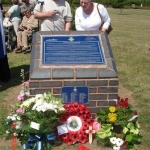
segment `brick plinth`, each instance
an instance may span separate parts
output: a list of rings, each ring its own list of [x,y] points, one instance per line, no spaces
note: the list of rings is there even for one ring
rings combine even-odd
[[[89,104],[85,104],[90,110],[94,118],[96,117],[96,113],[101,109],[109,106],[115,104],[115,100],[118,96],[118,88],[119,82],[117,72],[113,55],[109,42],[109,40],[106,34],[100,31],[82,32],[73,31],[67,32],[39,32],[33,35],[33,43],[31,55],[30,72],[29,85],[31,97],[37,94],[42,94],[45,92],[51,92],[53,96],[61,97],[61,87],[68,86],[89,86]],[[87,36],[94,35],[99,35],[100,40],[105,60],[105,64],[101,65],[61,65],[57,65],[43,66],[42,63],[41,37],[46,35],[50,35],[48,36],[54,35],[58,36],[63,35],[89,35]]]

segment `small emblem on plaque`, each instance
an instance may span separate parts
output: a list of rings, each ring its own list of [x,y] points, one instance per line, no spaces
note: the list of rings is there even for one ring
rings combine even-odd
[[[73,90],[75,93],[77,90],[77,88],[75,86]]]
[[[68,40],[72,42],[73,40],[74,42],[74,38],[72,37],[71,36]]]

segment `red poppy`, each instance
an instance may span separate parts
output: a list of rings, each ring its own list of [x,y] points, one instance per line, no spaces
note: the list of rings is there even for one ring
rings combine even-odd
[[[89,130],[88,133],[88,134],[92,134],[93,132],[93,130]]]
[[[80,147],[79,145],[77,150],[91,150],[83,145],[80,145]]]
[[[68,114],[67,113],[65,114],[64,112],[64,114],[60,116],[60,120],[63,122],[66,121],[67,117],[68,119]]]
[[[87,119],[88,118],[91,118],[92,116],[90,112],[86,114]]]
[[[128,100],[128,98],[122,99],[121,100],[119,96],[118,98],[118,103],[114,106],[121,107],[129,107]]]
[[[137,115],[138,114],[136,110],[134,110],[133,114],[134,112],[134,115]]]
[[[69,104],[65,104],[64,107],[66,110],[66,112],[60,116],[60,122],[64,122],[63,123],[67,121],[69,117],[74,116],[75,116],[79,117],[82,123],[82,125],[80,129],[76,131],[72,130],[70,131],[69,129],[69,132],[63,136],[58,135],[59,138],[60,136],[60,139],[69,145],[76,143],[74,142],[79,142],[83,143],[87,142],[88,138],[88,133],[87,135],[86,130],[90,129],[89,128],[89,124],[90,125],[95,121],[90,117],[92,116],[89,110],[85,105],[77,103],[71,103]]]
[[[63,141],[67,140],[68,138],[67,134],[64,134],[60,136]]]
[[[79,105],[76,101],[74,104],[73,102],[73,106],[75,110],[78,110],[79,109]]]
[[[70,138],[73,142],[74,143],[78,141],[78,137],[76,133],[71,135],[70,134]]]
[[[74,144],[74,142],[70,139],[69,138],[67,144],[70,145]]]
[[[80,134],[79,138],[79,142],[83,144],[87,142],[87,136],[83,135]]]
[[[88,118],[86,122],[88,123],[88,125],[94,124],[93,123],[93,121],[90,117],[89,120]]]
[[[89,109],[85,109],[85,113],[88,114],[90,112]]]

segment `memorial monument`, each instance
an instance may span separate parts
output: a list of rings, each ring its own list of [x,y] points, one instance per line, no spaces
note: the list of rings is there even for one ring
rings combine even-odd
[[[99,109],[115,104],[115,100],[118,96],[118,84],[119,84],[116,66],[115,63],[109,41],[108,36],[104,33],[100,31],[63,31],[45,32],[40,31],[33,35],[31,57],[30,68],[29,83],[30,93],[32,97],[37,94],[41,94],[51,92],[53,96],[62,98],[62,103],[67,104],[65,103],[77,102],[85,104],[90,110],[94,118]]]

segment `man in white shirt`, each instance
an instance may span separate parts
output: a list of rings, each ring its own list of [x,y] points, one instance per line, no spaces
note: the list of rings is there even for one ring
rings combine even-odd
[[[70,6],[68,2],[64,0],[44,0],[43,3],[40,3],[35,6],[34,11],[34,17],[37,19],[42,20],[40,21],[41,27],[41,31],[69,31],[69,30],[71,26],[72,16]]]

